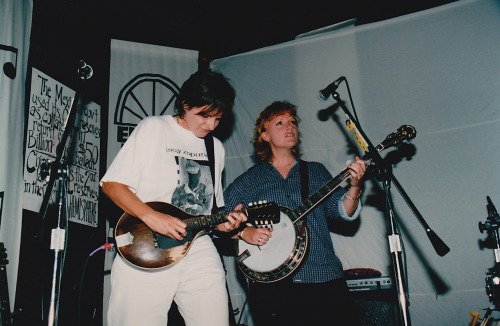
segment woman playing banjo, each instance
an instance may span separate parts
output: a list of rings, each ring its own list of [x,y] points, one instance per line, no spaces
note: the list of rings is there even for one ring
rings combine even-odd
[[[341,187],[305,215],[303,223],[307,226],[308,244],[308,251],[300,265],[288,276],[279,275],[276,281],[266,282],[250,281],[249,302],[253,320],[256,326],[298,325],[356,325],[355,317],[348,298],[349,292],[343,273],[342,263],[335,254],[327,223],[327,218],[339,218],[349,221],[357,219],[361,209],[360,198],[362,191],[362,181],[366,168],[364,160],[356,157],[354,162],[347,166],[350,175],[348,187]],[[322,163],[300,161],[301,154],[300,145],[299,120],[296,106],[286,101],[277,101],[265,108],[257,118],[252,142],[258,162],[237,178],[228,186],[224,193],[226,205],[233,207],[240,203],[247,203],[261,200],[276,203],[282,207],[295,208],[306,198],[333,178]],[[284,221],[283,220],[272,228],[266,228],[247,226],[239,230],[240,243],[248,244],[264,253],[267,246],[279,246],[277,229]]]

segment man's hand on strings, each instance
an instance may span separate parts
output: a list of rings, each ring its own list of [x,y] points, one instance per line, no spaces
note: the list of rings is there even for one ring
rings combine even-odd
[[[186,228],[187,224],[178,218],[156,211],[151,211],[146,215],[142,216],[142,221],[153,231],[163,235],[180,241],[184,239],[187,234]]]

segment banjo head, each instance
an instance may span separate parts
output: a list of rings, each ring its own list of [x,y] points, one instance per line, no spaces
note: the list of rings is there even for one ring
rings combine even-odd
[[[308,245],[308,235],[301,219],[295,223],[290,219],[290,210],[280,206],[280,222],[272,225],[273,229],[272,236],[267,243],[261,246],[253,245],[241,240],[238,241],[238,256],[236,260],[241,271],[248,277],[258,282],[268,283],[280,280],[291,274],[300,264],[306,253]]]

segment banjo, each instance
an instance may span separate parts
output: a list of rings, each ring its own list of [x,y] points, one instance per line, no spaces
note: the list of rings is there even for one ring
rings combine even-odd
[[[306,255],[309,242],[309,238],[303,217],[323,200],[338,189],[342,183],[351,178],[347,166],[343,171],[328,182],[294,209],[279,206],[280,214],[279,223],[273,225],[272,236],[266,244],[259,246],[250,244],[242,240],[238,240],[238,255],[236,259],[239,269],[249,278],[260,283],[271,283],[285,278],[298,268]],[[409,125],[403,125],[395,132],[388,135],[383,142],[376,146],[376,151],[380,152],[393,146],[399,146],[402,142],[415,138],[416,134],[415,128]],[[367,153],[362,157],[368,168],[372,160]]]

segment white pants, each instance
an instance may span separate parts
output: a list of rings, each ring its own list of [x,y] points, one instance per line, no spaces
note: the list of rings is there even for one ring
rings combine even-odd
[[[176,303],[187,326],[224,326],[229,324],[228,296],[226,287],[225,274],[220,257],[209,236],[202,236],[194,241],[187,255],[171,267],[159,270],[144,270],[133,267],[117,255],[113,264],[111,275],[111,292],[107,320],[107,326],[166,326],[170,307],[173,299]]]

